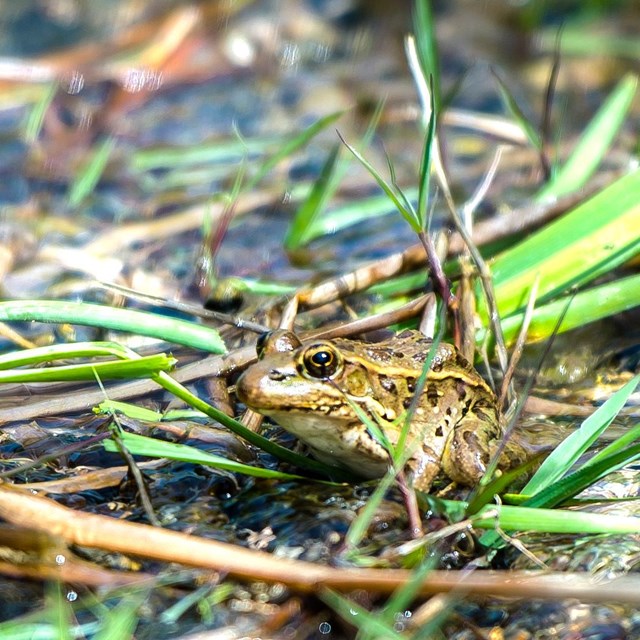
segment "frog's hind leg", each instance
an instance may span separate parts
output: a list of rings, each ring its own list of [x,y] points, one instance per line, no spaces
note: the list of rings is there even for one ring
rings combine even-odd
[[[473,486],[482,478],[490,461],[498,451],[503,435],[500,429],[487,421],[478,419],[478,415],[469,415],[462,418],[450,434],[445,445],[442,461],[442,469],[450,479],[462,485]],[[498,462],[498,469],[504,470],[523,464],[528,458],[525,450],[519,443],[510,439],[504,444]]]
[[[445,474],[453,481],[466,486],[474,486],[484,474],[488,463],[495,448],[495,434],[489,434],[486,423],[475,416],[468,415],[462,418],[451,432],[446,442],[442,458],[442,467]]]

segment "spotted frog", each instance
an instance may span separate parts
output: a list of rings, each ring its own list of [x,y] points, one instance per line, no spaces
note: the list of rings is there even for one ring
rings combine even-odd
[[[495,394],[469,362],[451,344],[441,343],[436,348],[424,388],[419,398],[414,402],[415,389],[433,342],[418,332],[407,330],[382,342],[368,343],[345,339],[300,341],[292,332],[276,331],[265,335],[258,343],[259,360],[238,379],[236,396],[250,408],[271,418],[310,447],[314,456],[323,462],[344,467],[361,477],[372,478],[383,476],[389,466],[389,452],[366,424],[373,421],[392,445],[397,443],[407,414],[411,416],[406,445],[411,453],[407,465],[417,489],[427,491],[440,473],[462,485],[474,485],[481,477],[503,434]],[[525,451],[511,443],[499,459],[499,469],[525,462]]]

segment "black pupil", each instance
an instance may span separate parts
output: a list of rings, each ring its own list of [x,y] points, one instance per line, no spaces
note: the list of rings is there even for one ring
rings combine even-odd
[[[318,348],[318,350],[312,350],[307,353],[305,359],[308,373],[313,376],[319,378],[329,378],[336,372],[337,364],[336,355],[329,349]]]
[[[318,367],[318,368],[323,369],[328,366],[332,362],[333,358],[332,354],[326,351],[319,351],[312,355],[311,359],[312,363]]]

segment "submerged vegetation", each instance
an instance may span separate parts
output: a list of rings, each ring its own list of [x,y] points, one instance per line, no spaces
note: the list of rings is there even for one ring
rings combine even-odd
[[[557,36],[539,127],[501,71],[491,74],[506,114],[490,132],[479,112],[467,124],[480,137],[503,141],[471,179],[456,175],[456,140],[447,129],[459,114],[453,107],[466,80],[443,69],[436,37],[438,19],[427,0],[415,0],[412,34],[405,41],[408,64],[421,106],[412,126],[421,148],[409,164],[379,146],[392,136],[390,99],[380,94],[362,129],[352,126],[353,110],[342,107],[286,133],[248,137],[238,128],[222,141],[125,149],[122,135],[105,124],[66,180],[65,206],[93,220],[92,197],[125,166],[124,177],[143,193],[161,192],[154,209],[158,219],[104,223],[95,239],[49,254],[81,275],[80,282],[53,283],[34,296],[5,295],[0,307],[5,347],[0,357],[0,381],[13,396],[0,410],[10,447],[4,450],[0,493],[3,545],[11,551],[0,567],[4,575],[47,582],[43,608],[0,623],[1,637],[134,637],[176,637],[190,629],[228,626],[238,637],[301,622],[302,637],[342,637],[335,618],[321,618],[289,594],[314,594],[364,638],[466,637],[443,631],[456,604],[477,595],[611,601],[639,607],[638,580],[632,575],[595,587],[587,570],[528,574],[505,566],[512,551],[544,567],[526,543],[561,535],[638,536],[640,521],[633,513],[634,490],[605,493],[603,481],[628,469],[640,457],[636,408],[626,406],[640,382],[633,365],[619,368],[600,403],[543,396],[538,373],[557,336],[639,308],[640,176],[635,157],[637,139],[614,147],[630,121],[637,122],[636,75],[622,75],[581,126],[581,132],[553,126],[559,66],[563,65],[563,34]],[[504,416],[506,442],[526,421],[523,414],[578,416],[583,421],[540,422],[558,436],[552,453],[503,474],[492,468],[472,491],[443,487],[415,495],[403,474],[412,406],[404,416],[398,444],[389,442],[379,424],[368,423],[368,432],[388,449],[391,472],[367,485],[351,473],[303,454],[277,430],[262,434],[255,414],[234,418],[233,386],[238,373],[255,361],[255,333],[278,326],[327,339],[419,324],[436,339],[454,342],[493,379]],[[282,196],[283,167],[293,167],[299,153],[315,159],[311,170],[286,191],[294,210],[276,250],[292,264],[312,267],[293,277],[259,265],[268,251],[249,237],[273,235],[264,216],[255,229],[242,222]],[[186,285],[162,289],[152,275],[155,244],[199,227],[203,240]],[[505,141],[528,151],[522,172],[541,177],[513,207],[476,221],[496,185],[511,198],[514,185],[500,177]],[[42,130],[56,106],[60,76],[33,100],[21,126],[23,140],[40,156],[50,133]],[[343,235],[368,233],[379,223],[401,241],[352,264],[349,245],[325,264],[328,247]],[[189,46],[196,9],[189,6],[147,25]],[[137,263],[135,244],[148,247],[150,294],[120,276]],[[197,290],[216,311],[164,300]],[[314,508],[304,523],[290,526],[276,510],[284,499],[290,512]],[[30,449],[29,423],[39,444],[49,418],[64,436]],[[221,249],[236,234],[231,278],[224,278]],[[244,601],[251,616],[239,623],[218,604]],[[427,531],[412,539],[406,525],[416,507]],[[534,349],[535,370],[519,375],[523,349]],[[96,79],[109,72],[120,82],[117,55],[111,68],[94,60]],[[404,241],[395,219],[402,218],[416,237],[416,245]],[[34,323],[55,323],[58,333],[46,337]],[[176,563],[189,569],[158,572],[158,563]],[[427,358],[417,393],[428,381],[431,360]],[[316,518],[330,523],[317,534],[308,523]],[[145,46],[132,66],[150,64]],[[165,610],[157,621],[143,609]],[[585,3],[585,15],[598,10],[597,3]],[[83,585],[79,595],[61,583]],[[216,184],[215,196],[198,190]],[[25,387],[34,395],[17,401]],[[185,249],[176,245],[170,263]],[[600,512],[614,503],[618,512]],[[171,628],[186,619],[183,631]]]

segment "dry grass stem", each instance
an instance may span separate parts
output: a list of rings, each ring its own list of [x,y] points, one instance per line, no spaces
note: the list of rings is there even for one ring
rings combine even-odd
[[[463,239],[480,276],[489,314],[489,320],[496,342],[496,350],[501,370],[505,371],[507,367],[507,353],[498,313],[496,300],[490,271],[476,246],[473,242],[471,236],[467,231],[459,215],[447,184],[445,182],[443,189],[446,201],[456,228]]]
[[[534,281],[530,291],[522,324],[510,358],[509,364],[503,378],[499,399],[499,407],[503,408],[508,396],[511,402],[515,397],[515,391],[513,387],[512,380],[518,363],[522,354],[534,308],[537,297],[538,287],[540,278],[537,276]]]
[[[327,280],[315,287],[301,290],[298,294],[301,305],[306,308],[314,307],[334,301],[352,292],[365,290],[372,285],[423,266],[426,261],[426,255],[422,244],[415,244],[402,252],[396,253],[359,268],[351,272]],[[476,246],[482,246],[517,233],[533,230],[556,218],[585,200],[614,181],[617,175],[607,174],[593,180],[589,187],[576,193],[560,198],[552,203],[535,204],[513,210],[509,213],[476,223],[471,238]],[[460,233],[454,231],[449,238],[448,257],[460,254],[466,246],[465,241]]]
[[[21,484],[19,487],[40,493],[69,494],[118,486],[130,469],[126,466],[118,466],[91,471],[49,481],[37,482]],[[156,469],[166,464],[166,460],[152,460],[138,463],[139,469]]]
[[[345,591],[361,589],[377,593],[389,594],[412,578],[412,572],[400,569],[369,569],[349,568],[343,569],[273,556],[264,552],[240,548],[236,546],[142,524],[123,521],[104,516],[75,511],[46,498],[35,496],[9,485],[0,485],[0,517],[11,523],[60,537],[65,543],[123,553],[164,562],[174,562],[188,566],[214,570],[242,580],[257,580],[284,584],[295,591],[314,594],[324,587]],[[585,602],[615,602],[640,604],[640,577],[631,575],[609,580],[599,579],[587,573],[552,573],[512,571],[476,571],[461,578],[453,572],[432,571],[420,586],[419,593],[425,595],[461,590],[467,593],[513,597],[544,598],[556,599],[572,597]]]
[[[267,326],[251,321],[239,316],[206,309],[197,305],[176,300],[169,300],[129,288],[118,284],[102,282],[98,282],[97,285],[101,288],[137,302],[161,307],[176,310],[189,315],[230,325],[240,329],[251,331],[257,333],[261,333],[269,330]]]

